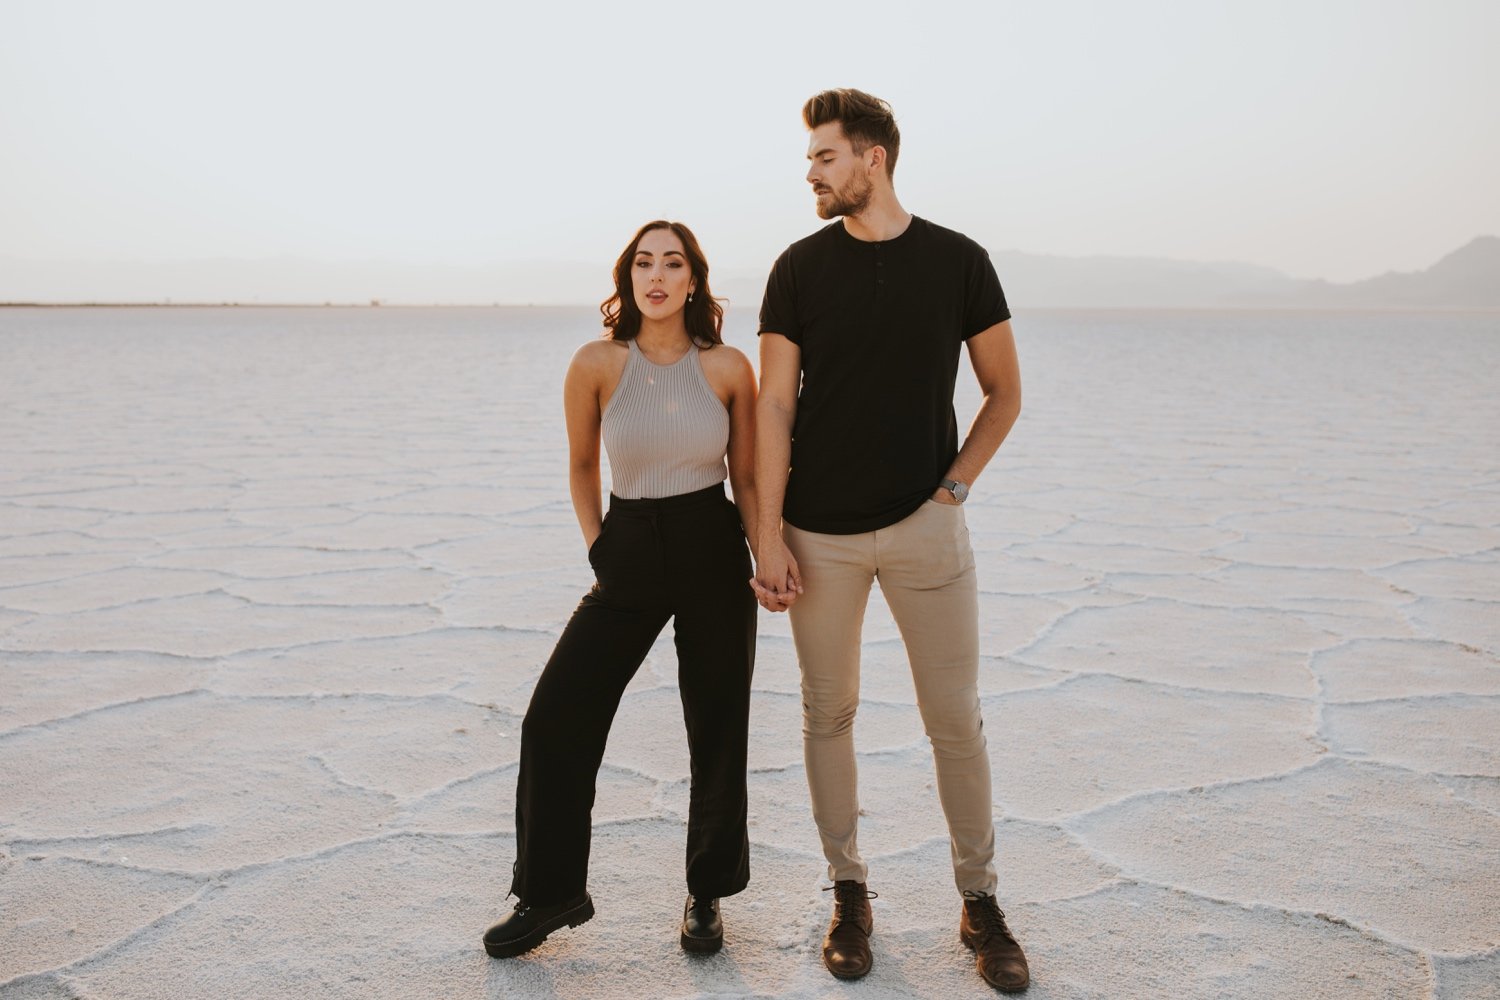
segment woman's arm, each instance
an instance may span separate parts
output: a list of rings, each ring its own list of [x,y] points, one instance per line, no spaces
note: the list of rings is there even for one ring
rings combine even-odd
[[[734,501],[739,511],[751,553],[757,553],[759,512],[756,482],[755,455],[755,422],[757,394],[754,372],[747,358],[741,352],[731,350],[735,363],[732,368],[728,406],[730,430],[727,452],[728,471]]]
[[[565,376],[563,397],[569,448],[569,486],[572,503],[586,546],[591,548],[601,531],[603,511],[601,493],[600,450],[601,411],[599,401],[599,372],[601,359],[597,344],[588,344],[576,351]]]

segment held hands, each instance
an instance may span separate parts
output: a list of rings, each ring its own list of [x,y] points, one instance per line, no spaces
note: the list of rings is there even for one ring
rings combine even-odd
[[[786,611],[803,591],[802,583],[796,562],[778,532],[764,532],[757,564],[757,574],[748,581],[759,604],[772,612]]]

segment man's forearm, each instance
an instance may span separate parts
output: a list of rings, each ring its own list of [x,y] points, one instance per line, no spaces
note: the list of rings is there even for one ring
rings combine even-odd
[[[992,393],[986,397],[978,411],[961,448],[950,467],[946,478],[972,485],[980,475],[1006,438],[1020,411],[1019,393]]]
[[[777,405],[763,403],[757,411],[756,458],[756,480],[759,503],[758,532],[762,539],[773,533],[779,536],[785,491],[789,475],[792,419],[792,415]]]

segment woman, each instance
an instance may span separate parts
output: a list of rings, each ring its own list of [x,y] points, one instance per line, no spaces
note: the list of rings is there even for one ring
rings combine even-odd
[[[679,940],[686,951],[713,952],[723,945],[718,899],[739,892],[748,882],[746,751],[756,612],[747,544],[757,539],[753,462],[755,380],[747,358],[721,340],[722,308],[710,295],[707,263],[694,235],[682,224],[655,220],[639,230],[615,264],[615,293],[603,305],[605,338],[585,345],[573,357],[564,383],[571,497],[597,581],[574,612],[538,682],[523,724],[517,795],[517,854],[511,891],[519,899],[513,911],[485,934],[485,948],[493,958],[528,952],[562,925],[575,926],[593,917],[592,899],[585,889],[595,783],[611,723],[623,691],[668,619],[673,617],[692,772],[687,851],[687,901]],[[609,512],[601,519],[600,434],[613,470]],[[724,496],[726,474],[736,503]]]

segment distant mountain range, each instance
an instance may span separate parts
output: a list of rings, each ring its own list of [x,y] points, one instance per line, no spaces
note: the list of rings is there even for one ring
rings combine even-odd
[[[331,263],[292,258],[141,263],[46,262],[0,257],[0,303],[108,303],[369,304],[479,304],[596,305],[610,284],[609,265],[538,261],[483,268],[466,268],[372,262]],[[1354,283],[1298,280],[1269,268],[1237,263],[1196,263],[1154,258],[1046,256],[1006,250],[991,255],[1013,307],[1416,309],[1500,309],[1500,237],[1480,236],[1421,272],[1389,273]],[[765,278],[765,270],[727,269],[713,274],[714,291],[738,307],[758,307]]]
[[[1421,272],[1391,272],[1362,281],[1347,283],[1294,279],[1272,269],[1237,263],[1209,264],[1145,258],[1105,257],[1065,258],[1006,252],[991,255],[1009,296],[1018,302],[1039,306],[1108,307],[1249,308],[1500,309],[1500,238],[1482,235]]]

